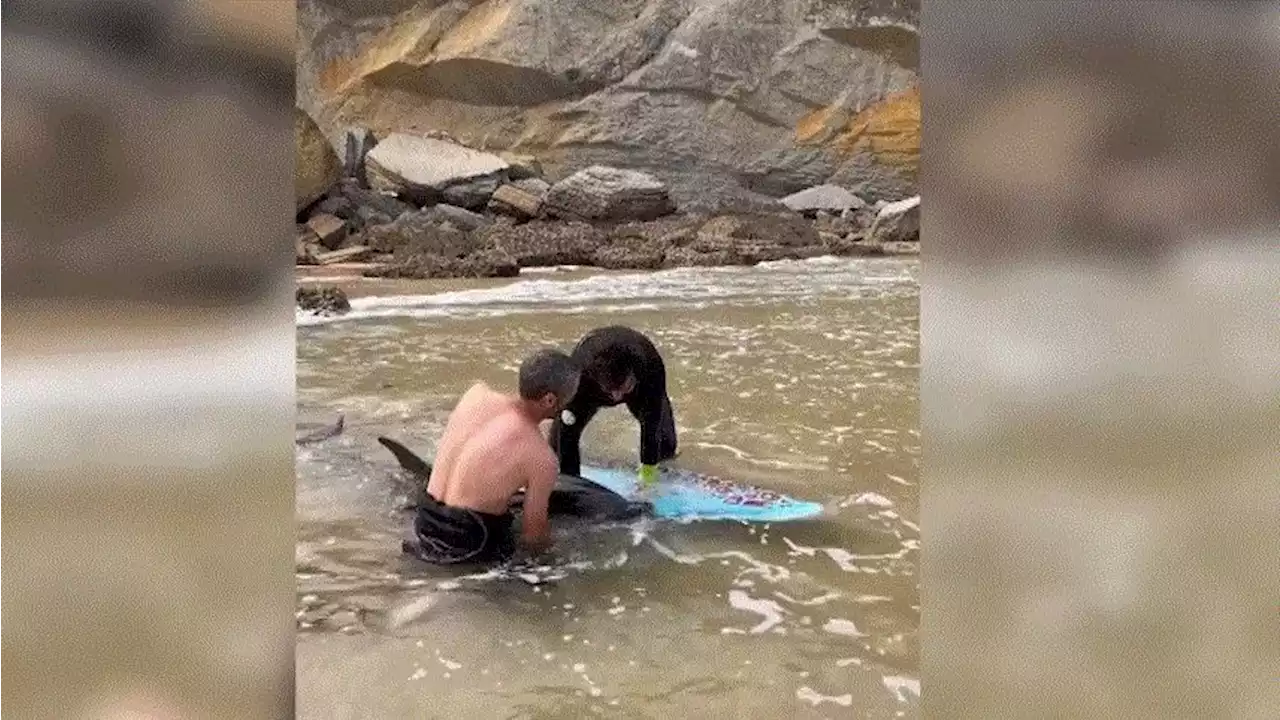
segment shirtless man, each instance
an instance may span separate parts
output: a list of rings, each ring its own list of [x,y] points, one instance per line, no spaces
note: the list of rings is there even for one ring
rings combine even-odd
[[[558,460],[539,429],[539,422],[556,417],[576,394],[580,372],[571,357],[555,350],[541,350],[526,358],[519,369],[519,394],[504,395],[478,382],[463,395],[451,415],[439,445],[427,487],[426,499],[415,516],[413,539],[404,543],[405,551],[434,564],[506,561],[515,551],[510,504],[514,495],[524,489],[521,542],[532,553],[550,546],[548,501],[558,477]]]

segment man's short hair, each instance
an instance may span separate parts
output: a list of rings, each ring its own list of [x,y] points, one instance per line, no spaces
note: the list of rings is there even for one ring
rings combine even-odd
[[[519,369],[519,393],[522,398],[529,400],[536,400],[551,392],[560,400],[566,402],[571,398],[567,396],[576,390],[580,374],[580,367],[569,355],[554,349],[542,349],[526,357]]]

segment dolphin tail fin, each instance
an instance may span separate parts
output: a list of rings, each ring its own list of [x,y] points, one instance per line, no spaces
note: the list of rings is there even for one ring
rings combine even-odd
[[[419,477],[426,478],[430,476],[432,469],[431,465],[400,443],[385,437],[379,436],[376,440],[394,455],[403,469]]]

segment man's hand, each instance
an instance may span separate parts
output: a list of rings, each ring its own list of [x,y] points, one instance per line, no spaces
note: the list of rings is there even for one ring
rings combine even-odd
[[[536,556],[551,547],[552,543],[552,539],[549,534],[533,536],[526,534],[522,539],[521,543],[528,554]]]

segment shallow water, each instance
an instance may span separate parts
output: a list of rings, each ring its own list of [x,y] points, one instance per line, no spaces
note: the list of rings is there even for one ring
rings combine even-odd
[[[300,717],[657,717],[681,712],[697,717],[909,717],[917,715],[919,598],[918,263],[915,259],[822,259],[742,268],[685,269],[643,274],[544,273],[509,281],[386,283],[353,280],[353,312],[337,320],[298,315],[298,398],[300,423],[318,423],[346,414],[345,434],[297,452],[298,712]],[[682,453],[670,465],[824,502],[828,512],[820,520],[772,525],[640,521],[603,527],[560,529],[553,564],[494,572],[441,570],[403,557],[398,546],[410,519],[399,510],[408,482],[374,438],[387,433],[429,457],[454,400],[474,379],[509,388],[520,356],[537,345],[569,347],[588,328],[611,323],[630,324],[653,336],[666,358]],[[633,463],[637,447],[637,427],[624,408],[603,411],[588,427],[583,445],[588,461]]]

